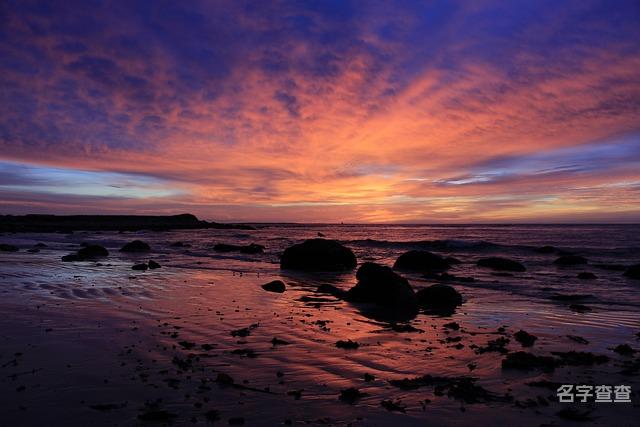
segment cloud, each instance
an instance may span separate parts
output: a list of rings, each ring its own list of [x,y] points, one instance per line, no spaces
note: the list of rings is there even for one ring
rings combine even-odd
[[[637,150],[640,127],[640,49],[634,41],[640,38],[637,2],[544,2],[524,5],[489,1],[475,4],[452,2],[387,4],[352,1],[304,3],[296,2],[147,2],[138,0],[115,4],[73,1],[49,4],[26,1],[4,6],[0,35],[0,159],[42,170],[44,179],[54,179],[47,169],[77,170],[79,180],[91,180],[86,173],[122,174],[160,181],[175,193],[159,196],[141,192],[122,205],[135,212],[144,206],[189,208],[208,218],[234,216],[252,220],[285,218],[301,220],[406,221],[431,219],[464,221],[568,214],[625,211],[639,204],[637,192],[622,184],[637,181]],[[626,203],[615,208],[608,198],[612,187]],[[579,188],[590,188],[588,197],[578,196]],[[82,194],[80,182],[74,198]]]

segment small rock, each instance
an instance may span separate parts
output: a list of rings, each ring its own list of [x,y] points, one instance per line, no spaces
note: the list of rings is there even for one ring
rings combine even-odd
[[[0,251],[5,252],[15,252],[19,251],[19,248],[17,246],[9,244],[0,244]]]
[[[146,243],[142,241],[138,240],[134,240],[124,245],[120,250],[121,252],[134,253],[148,252],[151,250],[150,246]]]
[[[582,272],[577,275],[578,280],[579,279],[584,280],[589,280],[596,279],[597,277],[596,275],[590,272]]]
[[[351,404],[353,404],[363,397],[367,395],[366,393],[361,393],[357,388],[352,387],[345,389],[340,392],[339,400]]]
[[[359,348],[359,343],[356,342],[349,339],[350,340],[341,340],[337,341],[335,345],[337,348],[348,349],[355,349]]]
[[[263,289],[269,292],[280,293],[284,293],[286,289],[286,286],[284,282],[280,280],[275,280],[268,283],[262,285]]]
[[[143,263],[138,263],[140,264],[136,264],[131,267],[132,270],[141,271],[146,271],[148,268],[147,264]]]
[[[497,257],[489,257],[477,260],[477,265],[481,267],[492,268],[490,269],[505,271],[522,272],[526,271],[526,267],[522,264],[516,261],[507,258]]]
[[[441,256],[427,251],[416,250],[412,250],[401,255],[395,262],[393,268],[395,270],[411,271],[424,272],[445,270],[450,268],[450,264]]]
[[[624,276],[632,279],[636,279],[640,280],[640,264],[635,264],[626,269]]]
[[[151,269],[156,269],[161,268],[161,265],[155,261],[154,260],[150,260],[148,263],[148,268]]]

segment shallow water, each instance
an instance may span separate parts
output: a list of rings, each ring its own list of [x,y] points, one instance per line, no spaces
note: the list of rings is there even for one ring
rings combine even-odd
[[[173,425],[206,424],[205,411],[219,410],[222,425],[231,417],[244,417],[247,425],[315,424],[324,425],[426,425],[494,425],[498,419],[511,425],[564,424],[555,414],[568,405],[552,401],[556,391],[527,386],[526,382],[541,379],[570,384],[626,384],[638,391],[638,378],[618,373],[634,358],[613,353],[611,348],[623,342],[640,349],[636,335],[640,330],[640,282],[624,278],[621,271],[602,269],[599,264],[627,265],[640,262],[640,226],[399,226],[273,225],[254,230],[208,230],[127,233],[17,234],[0,236],[0,242],[20,246],[19,253],[0,253],[0,358],[2,417],[10,425],[41,425],[51,419],[66,425],[135,425],[142,422],[138,416],[154,408],[175,414]],[[360,262],[371,260],[389,265],[406,249],[426,249],[462,260],[449,273],[477,279],[472,283],[451,282],[463,295],[466,302],[450,317],[419,314],[411,323],[419,332],[399,333],[362,306],[355,306],[315,292],[318,285],[326,282],[347,289],[355,283],[354,274],[305,274],[279,271],[278,258],[284,248],[320,233],[353,248]],[[589,351],[611,357],[607,364],[588,367],[560,367],[552,373],[501,370],[503,355],[493,352],[478,354],[473,349],[501,336],[497,329],[504,324],[511,352],[523,349],[511,335],[521,328],[540,337],[530,352],[543,355],[553,351]],[[390,385],[389,380],[426,374],[445,376],[472,375],[485,389],[513,397],[511,402],[469,403],[435,394],[432,386],[407,391]],[[592,410],[593,425],[630,425],[639,403],[636,394],[632,404],[579,404],[578,410]],[[475,266],[477,258],[496,255],[518,259],[528,270],[505,278]],[[94,262],[62,263],[59,257],[77,249],[82,242],[101,243],[111,254],[98,265]],[[553,265],[556,254],[540,254],[534,249],[547,244],[588,257],[589,265],[559,268]],[[214,243],[261,244],[267,247],[264,254],[215,253]],[[582,313],[570,310],[569,304],[548,299],[557,294],[590,294],[583,302],[593,311]],[[126,255],[116,250],[132,239],[142,239],[153,247],[150,255]],[[341,390],[353,386],[368,394],[352,405],[337,400]],[[259,285],[280,277],[289,287],[284,294],[266,293]],[[131,264],[152,258],[163,266],[158,271],[132,272]],[[400,401],[407,413],[389,412],[379,404],[384,400]],[[336,349],[335,342],[348,338],[361,344],[357,350]],[[232,376],[238,386],[223,386],[214,382],[220,371]],[[548,406],[516,405],[539,395],[550,401]],[[407,275],[415,289],[435,283],[416,275]],[[588,270],[599,276],[594,280],[578,280],[576,274]],[[255,325],[246,337],[231,336],[232,331]],[[36,254],[24,251],[40,241],[48,245]],[[461,324],[460,332],[442,328],[452,320]],[[582,345],[566,337],[577,334],[590,342]],[[175,240],[190,243],[191,247],[170,247]],[[273,337],[288,341],[289,345],[271,345]],[[256,358],[233,352],[252,349]],[[364,382],[364,373],[376,376],[374,381]]]

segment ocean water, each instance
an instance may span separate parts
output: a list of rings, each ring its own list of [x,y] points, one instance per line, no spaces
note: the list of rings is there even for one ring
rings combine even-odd
[[[52,417],[67,425],[135,425],[151,407],[169,412],[175,425],[206,423],[206,410],[217,409],[222,420],[242,415],[249,425],[309,424],[314,425],[425,425],[494,425],[498,419],[516,426],[563,422],[555,414],[564,407],[553,401],[555,392],[526,385],[539,380],[576,384],[631,384],[637,391],[637,377],[620,372],[638,356],[620,356],[611,349],[622,343],[640,350],[640,281],[624,278],[623,267],[640,262],[640,225],[604,225],[428,226],[259,224],[255,230],[195,230],[162,232],[7,234],[0,236],[0,242],[18,245],[20,252],[0,253],[0,355],[3,416],[12,425],[38,425]],[[353,250],[359,262],[370,261],[391,265],[405,250],[424,249],[461,260],[448,273],[476,279],[472,282],[448,282],[462,293],[465,303],[449,317],[421,313],[409,322],[415,332],[394,332],[392,323],[371,316],[364,306],[352,305],[315,291],[323,282],[347,289],[355,284],[355,271],[340,273],[303,273],[279,270],[279,256],[287,246],[320,235],[339,241]],[[608,356],[611,361],[602,365],[557,368],[554,372],[502,370],[503,354],[476,350],[499,336],[510,339],[507,350],[546,355],[553,351],[587,351]],[[471,374],[483,388],[510,396],[511,401],[470,403],[437,394],[432,387],[409,390],[395,388],[388,381],[427,374],[454,377]],[[592,425],[608,425],[613,420],[624,426],[638,408],[637,398],[631,405],[586,405],[577,409],[593,411]],[[476,266],[477,258],[502,255],[522,262],[528,271],[505,276]],[[78,249],[83,242],[102,244],[111,254],[98,262],[63,263],[59,258]],[[546,245],[587,258],[589,264],[567,267],[553,265],[559,253],[541,253],[536,249]],[[265,245],[264,254],[219,253],[212,249],[216,243]],[[135,238],[150,243],[151,254],[123,254],[117,249]],[[341,390],[354,386],[366,394],[353,406],[337,400]],[[511,336],[521,328],[539,337],[534,347],[524,349]],[[285,294],[266,293],[259,285],[278,278],[288,283]],[[134,263],[151,259],[161,263],[162,269],[143,272],[130,270]],[[406,274],[415,290],[436,282],[417,274]],[[355,351],[336,348],[335,341],[349,339],[361,344]],[[221,386],[215,379],[221,372],[232,376],[237,386]],[[390,399],[405,408],[405,412],[390,412],[380,405]],[[551,298],[558,295],[582,295],[579,301],[562,302]],[[596,280],[579,280],[578,272],[594,272]],[[35,254],[26,251],[40,241],[47,245]],[[548,405],[522,404],[544,396]],[[460,324],[458,332],[443,327],[452,320]],[[287,341],[290,345],[272,345],[273,337]],[[586,344],[574,342],[568,335],[584,337]],[[575,311],[575,302],[588,307],[589,311]],[[248,327],[246,337],[231,333]],[[375,381],[363,381],[364,374],[374,375]],[[171,246],[178,241],[188,246]]]

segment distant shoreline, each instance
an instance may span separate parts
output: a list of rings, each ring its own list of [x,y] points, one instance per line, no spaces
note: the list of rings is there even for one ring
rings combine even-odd
[[[58,232],[87,231],[130,231],[151,230],[158,231],[192,229],[240,229],[251,230],[255,227],[244,224],[224,224],[200,220],[192,214],[185,214],[166,216],[120,215],[50,215],[33,214],[29,215],[0,215],[0,232]]]

